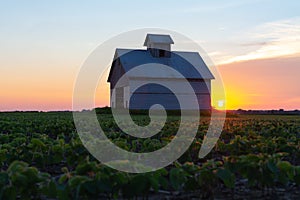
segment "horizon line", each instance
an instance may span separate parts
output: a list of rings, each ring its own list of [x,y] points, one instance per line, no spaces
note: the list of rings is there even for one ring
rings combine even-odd
[[[74,110],[68,110],[70,109],[63,110],[65,109],[58,110],[52,109],[54,110],[0,110],[0,113],[4,113],[23,112],[76,112],[89,111],[99,108],[97,109],[110,108],[112,107],[106,106],[103,107],[97,107],[88,109]],[[242,108],[234,109],[218,109],[214,108],[214,110],[221,111],[281,111],[285,112],[300,111],[300,109],[299,108],[291,109],[286,109],[282,108],[278,109],[246,109]],[[145,110],[147,110],[146,108]],[[199,111],[201,111],[200,109]]]

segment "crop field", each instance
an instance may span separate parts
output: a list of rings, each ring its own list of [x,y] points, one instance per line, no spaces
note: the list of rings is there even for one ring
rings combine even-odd
[[[300,199],[300,116],[268,115],[235,115],[227,116],[221,136],[213,150],[204,159],[197,159],[198,153],[209,124],[209,117],[202,117],[200,121],[197,136],[188,150],[175,162],[166,168],[143,174],[134,174],[122,172],[107,167],[96,160],[83,146],[75,128],[71,112],[16,112],[12,113],[0,113],[0,199],[161,199],[184,199],[215,198],[219,199],[272,198]],[[128,151],[137,152],[150,152],[161,148],[170,142],[175,135],[179,125],[179,119],[175,116],[169,117],[167,122],[162,131],[153,137],[146,139],[134,138],[120,131],[116,125],[111,114],[97,114],[100,124],[107,136],[118,146]],[[133,120],[138,124],[148,124],[149,118],[145,115],[134,115]]]

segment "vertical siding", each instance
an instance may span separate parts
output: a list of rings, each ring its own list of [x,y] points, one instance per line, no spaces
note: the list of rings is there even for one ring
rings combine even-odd
[[[152,105],[156,104],[160,104],[161,105],[167,109],[178,109],[179,107],[179,103],[174,95],[175,94],[163,94],[165,95],[157,94],[145,94],[133,93],[130,100],[130,109],[149,109]]]
[[[124,87],[124,108],[128,108],[129,107],[129,103],[130,99],[129,100],[130,96],[130,91],[129,86],[125,86],[127,87]]]
[[[116,95],[115,100],[117,109],[118,108],[124,108],[124,87],[117,87],[119,88],[115,88],[115,93]]]
[[[120,59],[118,59],[113,62],[113,70],[111,74],[112,74],[110,81],[110,88],[115,88],[115,87],[118,81],[118,87],[128,86],[128,81],[129,81],[127,76],[124,76],[125,72],[119,60]],[[123,77],[121,80],[122,75],[123,76]]]
[[[208,90],[208,91],[211,95],[211,80],[205,80],[206,86]]]
[[[111,103],[110,101],[110,106],[113,108],[115,108],[116,103],[115,105],[116,100],[115,93],[115,89],[110,89],[110,93],[111,95],[110,99]]]
[[[197,100],[198,98],[199,105],[195,102],[191,101],[192,97],[192,95],[179,95],[178,94],[179,98],[178,100],[174,94],[147,94],[133,93],[130,100],[130,109],[149,109],[152,105],[157,104],[159,104],[166,108],[164,109],[175,110],[181,109],[186,110],[205,109],[210,109],[210,96],[208,95],[197,95]],[[179,99],[183,99],[183,100],[180,107]]]
[[[151,79],[133,79],[128,82],[130,86],[126,92],[131,93],[130,104],[130,109],[149,109],[152,105],[157,104],[162,104],[165,108],[170,110],[175,109],[183,109],[190,110],[198,108],[203,109],[211,109],[210,81],[206,82],[202,80],[196,81],[191,81],[190,83],[193,88],[198,100],[198,104],[191,101],[193,95],[188,93],[183,85],[184,80],[176,79],[169,79],[159,80],[163,83],[168,83],[174,85],[175,91],[166,90],[149,83],[151,83]],[[180,105],[174,93],[176,93],[183,101],[184,107],[180,107]],[[138,87],[143,86],[144,87]]]
[[[206,81],[201,80],[197,81],[190,81],[190,84],[194,90],[196,94],[201,94],[205,93],[206,95],[207,93],[209,94],[211,89],[210,82],[211,81]],[[174,93],[184,93],[186,89],[183,83],[186,80],[176,79],[155,79],[157,80],[162,84],[171,84],[175,89]],[[139,86],[144,85],[148,83],[151,83],[151,80],[155,80],[153,79],[131,79],[129,83],[130,88],[130,92],[133,93]],[[160,91],[155,91],[159,93],[160,93]],[[163,91],[161,92],[163,93],[165,92]]]

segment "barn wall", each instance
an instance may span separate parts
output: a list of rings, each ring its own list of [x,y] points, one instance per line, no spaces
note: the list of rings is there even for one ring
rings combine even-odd
[[[175,93],[184,99],[187,104],[185,107],[180,108],[178,102],[174,101],[175,96],[171,93],[158,87],[148,86],[150,87],[145,87],[145,84],[151,83],[151,79],[132,79],[129,81],[130,89],[129,91],[132,96],[130,100],[130,109],[149,109],[149,106],[156,104],[162,104],[167,109],[186,109],[188,110],[197,108],[198,105],[191,103],[190,99],[192,98],[192,95],[186,92],[186,90],[182,84],[184,80],[176,79],[161,79],[159,83],[168,83],[173,85],[175,89],[174,93]],[[211,109],[210,85],[210,81],[206,82],[204,80],[200,80],[196,81],[194,80],[190,82],[190,83],[194,90],[199,102],[200,109]],[[142,89],[138,86],[144,85]]]
[[[129,86],[125,86],[127,87],[124,87],[124,108],[128,108],[129,106],[130,90]]]
[[[115,104],[116,100],[115,93],[115,89],[110,89],[110,95],[111,93],[110,102],[110,106],[113,108],[115,108],[116,102]]]
[[[123,76],[125,73],[124,69],[123,68],[118,60],[117,58],[117,60],[113,62],[113,70],[111,74],[110,87],[111,88],[115,88],[115,84],[116,86],[117,82],[119,82],[118,87],[121,87],[128,86],[128,78],[125,76]],[[125,77],[121,79],[122,75],[123,77]]]
[[[164,109],[175,110],[181,109],[186,110],[194,110],[198,108],[198,104],[195,102],[190,101],[191,98],[192,100],[192,95],[188,94],[184,94],[178,95],[180,99],[181,98],[185,100],[184,101],[180,108],[180,106],[179,102],[173,100],[177,99],[174,95],[170,94],[148,94],[134,93],[131,98],[130,105],[130,109],[149,109],[152,105],[157,104],[163,105],[166,108]],[[206,95],[197,95],[198,100],[200,109],[210,109],[210,97],[207,93]]]
[[[210,94],[211,94],[211,80],[205,80],[206,85]]]
[[[115,100],[117,109],[118,108],[124,108],[124,87],[117,87],[119,88],[115,88],[115,93],[116,95]]]
[[[117,101],[116,103],[117,100],[117,96],[116,98],[117,93],[120,93],[120,90],[123,90],[122,95],[123,93],[123,97],[119,97],[121,96],[118,97],[122,99],[123,108],[128,108],[129,106],[129,101],[130,95],[129,86],[124,86],[126,87],[120,87],[116,89],[118,90],[114,89],[112,89],[110,90],[111,98],[110,96],[111,100],[110,105],[112,108],[116,108],[117,104],[116,105]]]
[[[197,96],[199,104],[199,108],[202,109],[210,109],[211,107],[211,98],[210,94],[198,94],[195,96]]]
[[[204,94],[210,93],[211,87],[210,81],[198,80],[200,81],[191,81],[190,83],[196,94],[201,94],[206,93]],[[155,79],[157,80],[163,85],[164,84],[172,84],[172,85],[175,89],[176,90],[172,92],[175,93],[179,94],[181,93],[185,93],[185,89],[186,90],[183,84],[184,81],[185,83],[185,80],[177,79]],[[155,80],[153,79],[130,79],[129,86],[130,84],[130,93],[133,93],[139,86],[144,85],[148,83],[151,83],[151,80]],[[156,93],[166,93],[163,91],[158,91],[154,89]],[[144,92],[151,92],[151,88],[146,88],[148,89]]]
[[[128,103],[127,103],[129,100],[129,80],[127,76],[123,76],[125,73],[123,68],[121,65],[119,60],[118,59],[113,62],[113,69],[111,73],[110,82],[111,102],[110,104],[112,108],[117,108],[115,107],[121,108],[125,108]],[[116,88],[116,84],[118,83],[118,85]],[[113,93],[114,90],[114,95]]]

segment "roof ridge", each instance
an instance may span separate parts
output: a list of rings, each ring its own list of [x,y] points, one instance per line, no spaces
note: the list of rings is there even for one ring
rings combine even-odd
[[[116,48],[116,50],[140,50],[147,51],[147,49],[138,49],[124,48]]]

